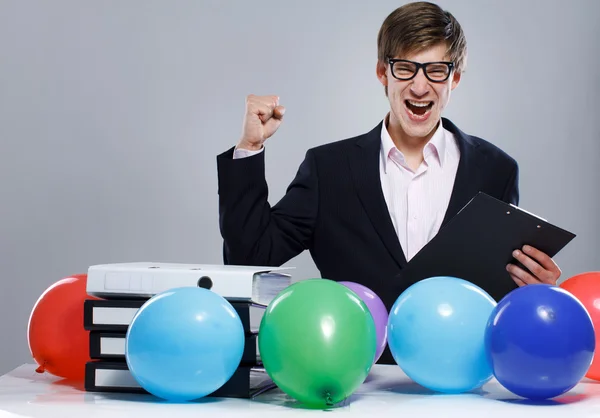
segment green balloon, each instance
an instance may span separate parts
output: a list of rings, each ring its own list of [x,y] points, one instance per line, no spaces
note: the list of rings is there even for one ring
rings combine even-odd
[[[363,383],[370,371],[376,351],[376,330],[373,318],[364,302],[349,288],[328,279],[311,279],[298,282],[283,290],[268,306],[261,322],[258,335],[260,355],[266,371],[275,384],[285,393],[309,407],[318,408],[331,407],[347,398]]]

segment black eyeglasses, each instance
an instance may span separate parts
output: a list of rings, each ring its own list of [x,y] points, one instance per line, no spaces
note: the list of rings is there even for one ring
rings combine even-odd
[[[388,59],[393,77],[399,80],[406,81],[413,79],[417,74],[421,67],[427,79],[433,82],[443,82],[448,79],[454,67],[454,63],[445,61],[420,63],[402,59]]]

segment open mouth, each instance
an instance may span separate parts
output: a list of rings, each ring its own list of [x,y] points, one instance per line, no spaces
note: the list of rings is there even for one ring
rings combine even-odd
[[[434,102],[432,101],[422,101],[424,102],[409,100],[405,100],[405,106],[413,115],[418,116],[422,116],[429,112],[433,106]]]

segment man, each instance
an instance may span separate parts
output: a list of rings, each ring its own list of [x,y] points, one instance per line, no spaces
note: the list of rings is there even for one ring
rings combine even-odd
[[[450,13],[431,3],[419,2],[400,7],[387,17],[379,31],[376,73],[390,104],[390,111],[379,125],[366,134],[310,149],[283,198],[272,208],[267,201],[268,190],[264,173],[264,141],[275,133],[282,122],[285,109],[276,96],[248,96],[242,136],[237,146],[218,156],[220,219],[225,263],[249,265],[281,265],[308,248],[323,278],[358,282],[370,288],[380,296],[389,310],[406,285],[400,280],[403,267],[479,190],[508,203],[518,204],[518,166],[514,159],[498,148],[482,139],[465,134],[450,121],[441,116],[453,90],[459,85],[467,56],[466,40],[460,25]],[[515,256],[529,271],[510,264],[506,269],[518,286],[539,282],[555,284],[561,272],[552,259],[534,248],[515,249]],[[393,357],[386,351],[379,362],[393,363]]]

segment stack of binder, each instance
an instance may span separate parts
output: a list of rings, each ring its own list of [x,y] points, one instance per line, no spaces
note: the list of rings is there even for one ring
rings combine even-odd
[[[125,289],[127,282],[114,286],[114,278],[107,272],[118,270],[123,281],[135,276],[124,274],[125,270],[142,271],[149,267],[150,262],[114,265],[94,266],[88,270],[88,294],[104,299],[85,300],[84,305],[84,328],[89,331],[89,345],[91,362],[87,363],[85,373],[85,391],[97,392],[147,393],[138,383],[128,369],[125,357],[125,344],[127,330],[137,312],[152,295],[168,289],[169,276],[165,276],[161,279],[153,278],[154,287],[146,289],[144,295],[137,290]],[[289,276],[273,273],[268,273],[262,276],[254,273],[247,276],[254,281],[250,287],[252,294],[244,295],[228,291],[221,285],[221,291],[235,296],[221,295],[229,301],[240,317],[246,337],[243,355],[239,366],[231,378],[224,385],[209,396],[222,397],[251,398],[276,386],[262,367],[258,345],[258,329],[268,301],[289,284]],[[212,272],[210,280],[219,282],[223,266]],[[165,270],[170,267],[174,276],[179,274],[174,267],[183,265],[161,265]],[[204,265],[203,278],[205,284],[208,273]],[[111,277],[111,285],[106,287],[107,277]],[[192,285],[198,285],[199,280],[195,280]],[[185,265],[186,269],[197,268]],[[173,282],[177,281],[177,277],[172,276]]]

